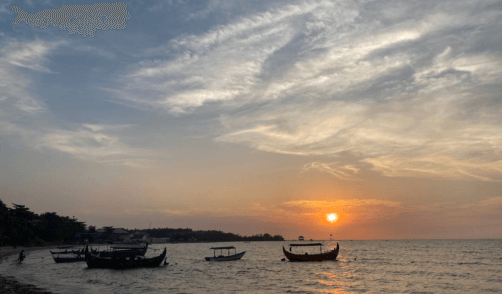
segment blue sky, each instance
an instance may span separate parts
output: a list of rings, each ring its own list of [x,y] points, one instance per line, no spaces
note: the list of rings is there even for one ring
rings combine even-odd
[[[10,8],[15,5],[31,14],[47,9],[58,9],[63,5],[94,5],[92,1],[5,1],[0,4],[0,196],[3,202],[25,204],[37,212],[54,211],[64,215],[73,215],[93,226],[144,227],[152,221],[158,227],[192,227],[196,229],[222,229],[244,234],[266,232],[293,237],[308,230],[318,239],[332,232],[351,238],[409,238],[501,237],[502,123],[501,115],[502,47],[502,1],[163,1],[124,1],[131,16],[125,29],[96,30],[93,37],[67,33],[56,26],[33,27],[24,22],[12,24],[18,14]],[[323,216],[330,211],[341,214],[338,223],[326,223]]]

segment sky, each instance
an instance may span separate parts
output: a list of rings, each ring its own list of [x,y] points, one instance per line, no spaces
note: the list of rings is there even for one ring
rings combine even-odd
[[[295,240],[301,234],[307,239],[347,239],[502,238],[502,1],[342,1],[220,1],[125,1],[120,22],[87,30],[50,19],[47,26],[25,16],[47,10],[69,11],[79,6],[96,4],[91,1],[2,1],[0,5],[0,199],[7,204],[24,204],[36,213],[51,212],[74,217],[88,225],[130,228],[191,228],[195,230],[219,230],[245,235],[268,233]],[[337,220],[328,222],[327,214],[337,214]]]

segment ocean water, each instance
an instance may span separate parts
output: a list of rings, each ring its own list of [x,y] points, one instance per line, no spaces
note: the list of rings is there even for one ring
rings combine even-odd
[[[0,264],[0,275],[16,277],[19,281],[36,285],[57,293],[231,293],[436,293],[502,293],[502,240],[402,240],[372,241],[339,241],[340,249],[338,260],[310,263],[294,263],[283,260],[282,246],[288,246],[289,242],[250,242],[167,244],[156,244],[151,246],[147,256],[159,255],[164,247],[168,249],[167,259],[169,265],[156,268],[123,270],[88,269],[85,263],[57,264],[52,260],[49,250],[31,251],[21,266],[15,263],[16,256],[12,256]],[[242,260],[228,262],[205,262],[204,257],[213,255],[211,246],[236,246],[238,252],[247,251]],[[331,249],[336,245],[336,241],[323,241]]]

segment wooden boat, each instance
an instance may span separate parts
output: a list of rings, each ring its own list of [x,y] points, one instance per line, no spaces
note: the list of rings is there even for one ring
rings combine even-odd
[[[332,260],[336,260],[337,256],[339,252],[339,245],[337,242],[337,246],[332,251],[322,252],[321,249],[323,245],[322,243],[313,243],[309,244],[290,244],[290,251],[287,251],[283,246],[283,252],[288,260],[293,262],[294,261],[317,261]],[[320,254],[310,254],[306,253],[302,254],[295,254],[291,252],[293,247],[303,247],[306,246],[319,246]]]
[[[85,255],[84,248],[78,249],[70,249],[74,247],[70,246],[64,246],[62,247],[57,247],[60,251],[54,251],[50,250],[52,257],[56,263],[64,263],[79,262],[83,262],[85,259]],[[61,250],[64,249],[66,250]]]
[[[210,247],[212,248],[209,248],[214,250],[214,256],[212,257],[205,257],[206,262],[207,261],[224,261],[237,260],[242,258],[246,252],[246,251],[238,253],[236,253],[236,248],[233,246],[229,246],[227,247]],[[222,254],[224,249],[228,249],[228,254],[229,255],[225,256]],[[230,249],[234,249],[234,254],[230,256]],[[216,250],[220,250],[220,255],[216,256]]]
[[[60,250],[58,251],[54,251],[50,250],[51,254],[84,254],[84,252],[85,248],[73,249],[75,247],[71,246],[58,246],[60,247],[55,247]]]
[[[142,246],[135,245],[129,246],[111,246],[108,250],[100,251],[92,251],[91,254],[97,256],[97,257],[108,258],[114,257],[117,258],[124,257],[128,257],[132,255],[139,255],[144,256],[148,248],[148,242],[146,245]]]
[[[88,251],[88,247],[86,247],[85,254],[85,260],[89,268],[97,268],[120,269],[140,268],[149,267],[157,267],[164,261],[166,254],[166,249],[165,247],[161,255],[151,258],[145,258],[142,256],[135,255],[131,255],[128,257],[123,256],[118,258],[114,257],[108,257],[104,258],[93,255]]]

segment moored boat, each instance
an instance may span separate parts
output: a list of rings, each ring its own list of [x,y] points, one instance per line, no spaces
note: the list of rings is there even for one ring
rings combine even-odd
[[[144,256],[148,248],[148,242],[145,246],[140,245],[120,246],[111,246],[108,250],[98,251],[92,251],[91,254],[96,256],[99,257],[105,258],[110,257],[120,258],[121,257],[127,257],[133,255],[139,255]]]
[[[241,253],[236,253],[236,248],[233,246],[228,246],[226,247],[210,247],[212,248],[209,248],[214,250],[214,256],[212,257],[205,257],[206,262],[207,261],[224,261],[237,260],[242,258],[246,252],[247,251],[239,252]],[[227,252],[227,256],[223,256],[223,250],[226,250],[224,249],[228,250]],[[230,250],[234,248],[234,254],[230,256]],[[216,250],[220,250],[220,255],[216,256]]]
[[[72,246],[61,246],[63,247],[58,247],[56,248],[60,250],[58,251],[54,251],[50,250],[53,260],[57,263],[62,263],[81,262],[85,260],[84,252],[84,248],[79,249],[75,249],[74,250]]]
[[[85,260],[89,268],[97,268],[120,269],[140,268],[149,267],[157,267],[164,261],[166,254],[166,248],[164,248],[163,252],[158,256],[150,258],[146,258],[142,256],[133,254],[127,257],[123,256],[119,257],[99,257],[91,254],[86,246],[85,253]]]
[[[312,243],[310,244],[290,244],[290,251],[287,251],[283,246],[283,252],[289,261],[317,261],[332,260],[336,260],[337,256],[339,252],[339,245],[337,242],[337,246],[332,251],[322,252],[322,248],[323,244],[321,243]],[[319,245],[319,253],[313,254],[303,253],[305,254],[296,254],[291,252],[293,247],[305,247],[307,246],[314,247]]]

